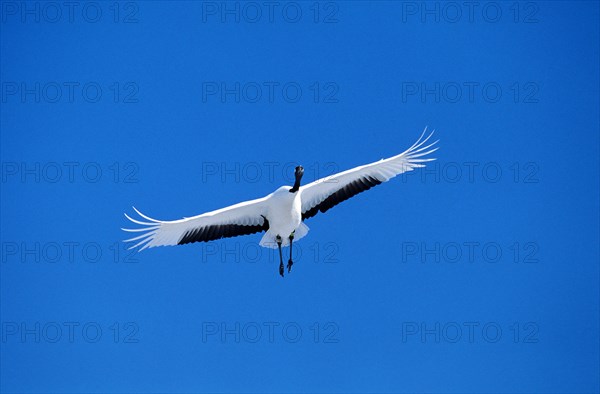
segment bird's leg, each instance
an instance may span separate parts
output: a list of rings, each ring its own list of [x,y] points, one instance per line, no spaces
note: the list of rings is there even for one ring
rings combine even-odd
[[[289,237],[290,243],[290,256],[287,267],[288,269],[288,273],[291,272],[292,264],[293,266],[292,255],[292,247],[294,236],[294,232],[291,233]]]
[[[282,240],[280,236],[278,234],[276,237],[276,241],[278,246],[280,261],[279,272],[282,277],[284,276],[284,270],[282,254],[281,246],[282,244]]]

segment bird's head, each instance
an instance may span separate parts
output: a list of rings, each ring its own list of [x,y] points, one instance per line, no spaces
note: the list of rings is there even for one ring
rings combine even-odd
[[[297,166],[295,169],[295,182],[293,186],[289,191],[291,192],[289,193],[294,193],[298,191],[300,187],[301,179],[304,173],[304,168],[301,166]]]

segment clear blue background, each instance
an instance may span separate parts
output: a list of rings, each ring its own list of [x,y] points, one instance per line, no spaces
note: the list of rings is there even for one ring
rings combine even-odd
[[[599,8],[597,2],[517,3],[494,3],[503,11],[498,23],[484,19],[479,7],[470,22],[465,7],[456,23],[452,9],[440,10],[441,17],[409,13],[422,3],[320,3],[316,24],[313,3],[299,3],[303,13],[298,23],[287,22],[277,7],[272,24],[265,14],[258,23],[203,13],[203,2],[121,2],[116,23],[111,3],[100,3],[102,18],[97,24],[84,21],[80,2],[71,24],[66,13],[55,23],[16,16],[3,8],[1,31],[1,79],[4,87],[67,82],[98,83],[104,91],[98,103],[88,103],[77,89],[73,102],[68,102],[66,89],[58,103],[19,94],[2,98],[0,155],[5,166],[79,162],[73,183],[65,172],[57,183],[6,174],[1,185],[1,318],[3,325],[0,389],[4,392],[263,392],[597,392],[599,388],[599,187]],[[158,219],[177,219],[264,195],[290,180],[282,165],[299,162],[323,175],[400,153],[412,143],[427,124],[441,140],[436,175],[400,177],[306,222],[312,230],[297,246],[302,252],[291,274],[280,279],[275,256],[265,251],[252,262],[248,253],[220,254],[225,248],[252,251],[261,235],[215,242],[216,253],[205,244],[147,250],[138,255],[114,257],[113,245],[125,238],[121,230],[132,205]],[[274,102],[201,97],[203,82],[236,83],[297,82],[304,90],[298,103],[285,102],[279,89]],[[464,94],[453,104],[453,94],[402,97],[405,84],[496,83],[503,89],[499,102],[490,102],[477,88],[472,101]],[[442,251],[439,264],[433,256],[406,255],[406,245],[440,245],[496,242],[503,255],[493,264],[479,251],[471,261],[464,255],[453,264]],[[234,168],[267,162],[278,163],[273,179],[207,175],[206,162]],[[72,343],[65,329],[58,341],[6,333],[15,324],[31,329],[39,324],[79,322]],[[55,262],[20,254],[22,248],[78,242],[73,260],[63,256]],[[202,333],[211,322],[229,328],[263,326],[259,342]],[[408,326],[432,328],[463,326],[462,336],[454,344],[452,331],[442,332],[439,344],[433,335],[406,335]],[[315,102],[311,84],[333,82],[338,88],[334,103]],[[138,87],[133,103],[114,102],[113,83]],[[88,162],[101,167],[103,174],[97,183],[85,181],[80,170]],[[95,344],[84,339],[80,328],[93,321],[104,333]],[[483,339],[482,327],[490,322],[503,330],[498,342]],[[302,328],[302,338],[294,343],[280,331],[287,322]],[[88,242],[100,244],[102,255],[95,264],[81,247]],[[503,171],[497,183],[483,176],[481,168],[490,163]],[[513,84],[527,85],[532,99],[514,98]],[[279,323],[271,342],[264,322]],[[464,322],[479,323],[472,342]],[[464,163],[477,163],[472,183]],[[313,170],[306,173],[307,183],[318,174]],[[530,252],[537,263],[523,262]],[[521,254],[514,263],[514,243]],[[114,162],[121,170],[115,183]],[[463,170],[455,183],[455,166]],[[6,249],[18,246],[16,256]]]

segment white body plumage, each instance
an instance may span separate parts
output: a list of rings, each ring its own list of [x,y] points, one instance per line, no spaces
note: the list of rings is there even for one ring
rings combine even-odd
[[[302,223],[301,202],[301,190],[291,194],[289,186],[283,186],[267,197],[266,203],[267,209],[265,217],[269,219],[269,228],[261,240],[259,245],[266,247],[277,248],[276,238],[279,234],[282,240],[282,246],[289,246],[289,235],[296,231]],[[298,231],[298,234],[294,233],[294,242],[303,237],[308,232],[308,228],[305,224],[306,231]]]

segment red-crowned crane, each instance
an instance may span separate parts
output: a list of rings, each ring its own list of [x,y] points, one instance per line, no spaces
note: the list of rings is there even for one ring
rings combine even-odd
[[[179,245],[196,242],[205,242],[225,238],[251,234],[266,231],[259,244],[264,247],[278,248],[280,259],[279,273],[283,277],[284,269],[281,247],[290,245],[290,258],[286,267],[290,273],[292,265],[292,242],[303,238],[310,230],[303,222],[320,212],[323,213],[341,202],[414,168],[424,167],[424,163],[436,159],[424,157],[438,149],[435,145],[438,141],[425,145],[434,132],[424,138],[425,130],[420,138],[406,151],[396,156],[325,177],[303,186],[301,182],[304,170],[301,166],[295,167],[295,182],[293,186],[283,186],[265,197],[244,202],[196,216],[173,221],[162,221],[150,218],[133,208],[145,221],[136,220],[124,214],[130,221],[144,227],[133,229],[122,229],[128,232],[141,232],[141,234],[124,242],[139,241],[130,248],[140,247],[140,251],[144,249],[158,246]]]

